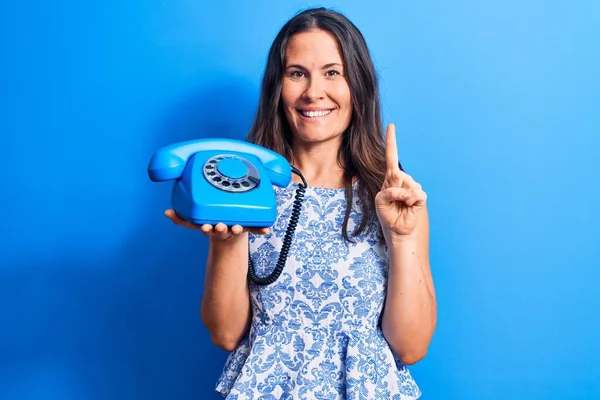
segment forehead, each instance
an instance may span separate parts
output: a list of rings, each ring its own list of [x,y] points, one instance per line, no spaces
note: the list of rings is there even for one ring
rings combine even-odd
[[[326,31],[316,29],[296,34],[291,37],[286,50],[286,64],[312,64],[317,64],[324,65],[330,63],[343,63],[340,47],[335,37],[330,33]]]

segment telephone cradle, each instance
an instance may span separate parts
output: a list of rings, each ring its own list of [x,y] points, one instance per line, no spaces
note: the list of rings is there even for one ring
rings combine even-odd
[[[298,175],[303,181],[297,189],[291,217],[284,238],[277,265],[273,272],[267,277],[257,277],[250,253],[248,277],[255,283],[261,285],[271,284],[277,280],[283,269],[297,224],[307,184],[301,172],[289,164],[283,156],[271,150],[248,142],[231,139],[214,139],[208,138],[181,142],[165,146],[157,150],[151,158],[147,169],[151,182],[174,181],[171,194],[172,207],[180,217],[197,225],[208,224],[215,225],[220,222],[228,226],[239,225],[246,227],[270,227],[275,223],[277,216],[277,206],[275,194],[272,186],[287,187],[292,179],[292,172]]]

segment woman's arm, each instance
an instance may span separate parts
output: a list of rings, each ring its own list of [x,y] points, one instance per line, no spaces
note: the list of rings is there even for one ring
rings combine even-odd
[[[214,226],[207,224],[200,226],[183,219],[172,209],[167,209],[164,214],[176,224],[194,230],[200,229],[204,235],[210,238],[208,255],[206,265],[205,282],[200,312],[202,320],[209,332],[214,343],[219,347],[232,352],[249,328],[251,317],[250,298],[247,279],[248,265],[248,232],[259,234],[265,234],[269,232],[270,228],[244,228],[238,225],[234,225],[229,229],[223,222]]]
[[[389,251],[389,268],[386,300],[382,323],[382,330],[390,346],[404,364],[413,364],[425,357],[428,348],[435,329],[437,318],[436,300],[429,259],[429,224],[427,211],[425,207],[413,233],[406,237],[389,234],[385,236]]]
[[[204,290],[201,305],[201,319],[208,330],[215,345],[225,350],[233,351],[249,328],[251,316],[250,300],[247,275],[248,271],[248,233],[245,232],[222,240],[211,236],[207,260]]]

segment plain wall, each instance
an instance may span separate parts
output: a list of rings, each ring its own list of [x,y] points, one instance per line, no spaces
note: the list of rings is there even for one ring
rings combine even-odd
[[[159,146],[202,136],[243,138],[253,118],[268,47],[282,23],[307,5],[330,5],[347,14],[366,35],[380,76],[385,123],[396,123],[400,160],[427,192],[431,223],[431,257],[439,308],[438,327],[426,359],[410,368],[427,399],[600,399],[599,235],[600,37],[600,3],[593,1],[330,1],[319,3],[296,1],[107,1],[91,3],[67,0],[52,2],[4,2],[0,7],[0,190],[0,399],[216,399],[213,388],[227,354],[213,346],[199,316],[207,242],[200,233],[173,226],[162,214],[169,207],[170,185],[150,183],[146,171],[150,156]]]

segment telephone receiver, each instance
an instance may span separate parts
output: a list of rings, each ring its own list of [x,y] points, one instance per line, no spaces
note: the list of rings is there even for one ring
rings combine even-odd
[[[276,200],[272,185],[287,187],[291,181],[292,167],[284,157],[277,153],[261,146],[239,140],[207,138],[176,143],[161,148],[153,154],[148,166],[148,175],[153,182],[174,181],[171,197],[172,207],[180,217],[197,225],[208,224],[214,225],[221,222],[228,226],[239,225],[247,227],[271,227],[276,219]]]

